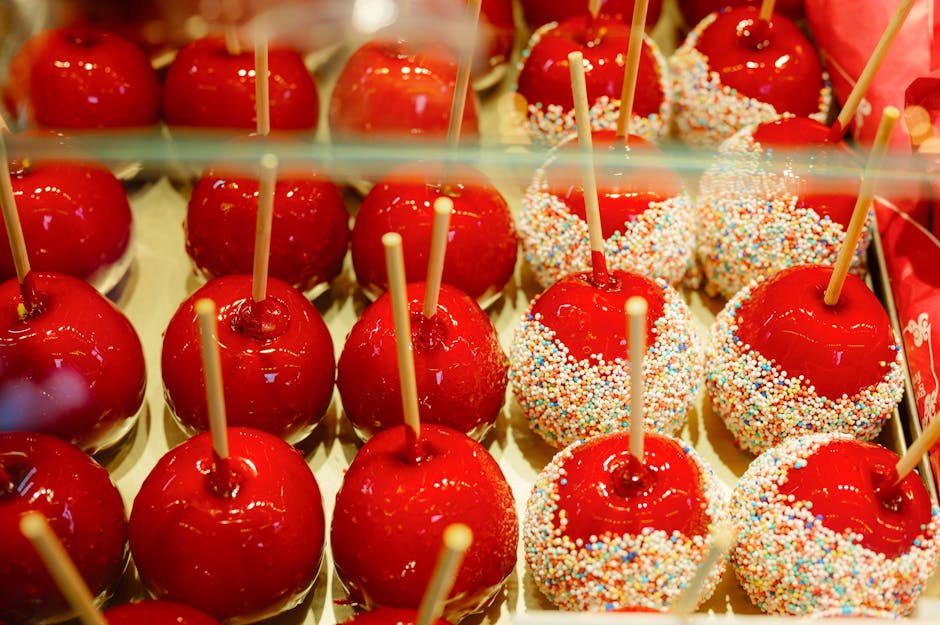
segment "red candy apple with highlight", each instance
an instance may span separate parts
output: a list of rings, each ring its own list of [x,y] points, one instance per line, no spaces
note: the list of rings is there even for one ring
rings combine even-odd
[[[166,601],[151,600],[124,604],[110,608],[103,614],[108,625],[220,625],[217,620],[193,608],[180,603]]]
[[[561,22],[572,17],[588,13],[589,4],[588,0],[521,0],[521,4],[525,21],[533,30],[550,22]],[[630,0],[601,0],[599,15],[613,17],[630,24],[634,9],[634,2]],[[647,29],[652,28],[658,22],[662,7],[661,0],[649,0],[646,23]]]
[[[694,26],[711,13],[719,12],[729,7],[748,5],[759,8],[762,0],[680,0],[678,3],[679,9],[686,23],[690,27]],[[774,11],[783,14],[792,21],[797,22],[805,17],[804,0],[775,0]]]

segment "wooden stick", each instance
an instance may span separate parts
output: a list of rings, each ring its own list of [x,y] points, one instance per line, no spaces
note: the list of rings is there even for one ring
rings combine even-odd
[[[231,55],[236,56],[241,54],[242,50],[238,34],[237,21],[241,14],[241,4],[239,0],[222,0],[221,10],[221,14],[223,22],[225,44],[227,52]]]
[[[434,571],[419,608],[415,625],[431,625],[442,615],[446,598],[453,586],[462,561],[473,540],[473,534],[469,527],[459,522],[448,526],[445,530],[443,536],[443,544]]]
[[[589,0],[588,5],[588,10],[591,16],[596,19],[598,17],[603,0]]]
[[[900,458],[896,466],[897,479],[894,483],[895,485],[899,483],[917,467],[923,455],[927,453],[940,439],[940,418],[934,418],[928,426],[923,430],[921,434],[912,444],[902,458]]]
[[[670,607],[670,613],[680,617],[684,617],[692,613],[698,604],[700,594],[713,569],[718,562],[732,547],[734,543],[734,539],[731,529],[726,526],[722,525],[712,529],[710,544],[701,562],[695,571],[694,575],[678,598]]]
[[[646,18],[648,9],[648,0],[635,0],[628,49],[624,69],[624,77],[620,100],[620,108],[617,125],[616,137],[623,138],[625,144],[629,135],[629,126],[633,108],[638,77],[639,65],[644,39]]]
[[[405,425],[412,430],[415,440],[420,439],[420,422],[416,379],[411,332],[410,316],[406,288],[406,280],[401,236],[394,232],[388,232],[382,238],[385,254],[390,296],[394,320],[401,391]]]
[[[18,280],[22,288],[26,276],[31,269],[21,224],[16,207],[12,182],[9,171],[6,144],[2,133],[0,133],[0,204],[14,263]]]
[[[581,154],[581,167],[586,213],[589,231],[593,277],[596,286],[606,286],[609,280],[604,253],[604,240],[601,225],[598,195],[593,156],[593,146],[586,83],[582,53],[574,50],[568,57],[575,110],[578,141]]]
[[[196,301],[194,307],[198,320],[200,331],[200,338],[210,429],[214,451],[219,458],[225,459],[229,457],[226,414],[220,356],[217,335],[217,312],[215,302],[210,299],[204,298]]]
[[[83,625],[108,625],[101,612],[95,605],[93,597],[79,571],[42,513],[34,510],[26,513],[20,518],[20,531],[31,543],[39,554],[49,572],[54,579],[60,591],[65,597],[72,608],[78,615]]]
[[[628,319],[628,326],[631,391],[630,414],[630,451],[633,456],[642,463],[644,459],[644,378],[643,367],[646,348],[646,320],[648,308],[648,303],[643,297],[635,296],[628,299],[625,305],[625,309]]]
[[[429,319],[436,314],[441,284],[448,238],[450,220],[453,209],[453,201],[447,197],[439,197],[434,204],[434,219],[432,229],[431,245],[425,291],[423,311],[425,317]]]
[[[763,0],[759,12],[759,20],[766,22],[771,21],[773,15],[775,4],[775,0]]]
[[[911,10],[915,0],[902,0],[899,4],[853,88],[833,125],[829,140],[839,140],[851,122],[862,99],[867,91]]]
[[[269,153],[262,156],[260,162],[261,170],[259,178],[259,194],[256,224],[252,285],[252,297],[255,302],[262,302],[266,297],[273,215],[274,198],[277,180],[278,160],[275,155]]]
[[[465,44],[462,48],[458,63],[457,73],[451,107],[447,136],[447,146],[454,151],[459,145],[460,135],[471,72],[474,44],[477,31],[482,0],[469,0],[465,19],[465,23],[474,34],[467,37]]]
[[[825,304],[832,306],[836,304],[851,264],[852,259],[861,236],[874,195],[875,178],[874,173],[882,164],[893,131],[900,114],[897,108],[889,106],[884,109],[876,137],[870,151],[868,161],[864,170],[858,196],[849,225],[824,297]]]
[[[256,125],[257,135],[268,136],[271,130],[270,115],[269,72],[269,47],[265,25],[260,25],[256,28],[254,54],[255,64]]]

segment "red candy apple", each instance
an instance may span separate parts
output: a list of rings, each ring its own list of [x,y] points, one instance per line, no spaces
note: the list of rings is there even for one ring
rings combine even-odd
[[[191,605],[222,621],[249,622],[273,616],[300,603],[311,587],[319,570],[324,540],[324,516],[318,483],[300,453],[270,434],[249,428],[228,428],[229,457],[223,460],[214,455],[210,434],[195,436],[166,454],[145,479],[134,501],[129,527],[130,547],[142,581],[153,596]]]
[[[761,6],[761,0],[679,0],[678,5],[681,13],[687,25],[693,26],[711,13],[720,11],[728,7],[747,5],[757,7]],[[804,17],[804,0],[775,0],[774,11],[782,14],[794,21],[798,21]]]
[[[466,555],[444,607],[444,618],[457,623],[463,616],[483,609],[491,602],[515,566],[518,535],[518,524],[512,492],[496,461],[480,445],[464,435],[444,427],[423,423],[420,428],[420,458],[411,458],[407,450],[405,426],[394,427],[377,434],[362,447],[346,473],[337,497],[331,527],[331,542],[336,572],[349,592],[352,601],[371,607],[376,605],[418,608],[434,568],[444,529],[453,523],[465,523],[473,532],[473,542]]]
[[[795,378],[802,376],[816,388],[817,394],[831,398],[855,395],[862,389],[876,384],[884,378],[896,355],[895,338],[886,312],[875,296],[860,278],[849,273],[836,305],[830,306],[824,302],[824,296],[832,271],[830,266],[800,266],[781,271],[773,277],[760,283],[737,311],[737,338]]]
[[[349,240],[349,217],[339,188],[312,166],[303,168],[299,164],[290,166],[279,175],[275,190],[269,264],[269,275],[287,282],[304,292],[327,283],[341,271]],[[234,166],[218,165],[209,169],[196,183],[189,201],[185,224],[186,249],[198,269],[210,278],[230,274],[251,273],[258,204],[259,186],[257,175]]]
[[[426,318],[423,313],[425,283],[411,283],[407,288],[421,418],[423,422],[445,425],[480,439],[497,419],[505,399],[508,363],[490,319],[475,302],[457,289],[442,284],[437,311],[432,318]],[[366,309],[350,332],[339,360],[337,384],[346,414],[361,437],[366,438],[381,430],[404,422],[391,300],[387,293]]]
[[[207,37],[194,41],[180,51],[166,73],[163,95],[163,115],[169,125],[182,127],[255,129],[257,124],[255,97],[255,62],[253,50],[231,55],[221,37]],[[298,52],[271,44],[269,51],[269,76],[270,120],[271,130],[315,131],[319,114],[319,99],[315,84]]]
[[[45,31],[30,39],[12,61],[6,96],[14,111],[27,110],[30,118],[40,125],[61,128],[105,128],[151,126],[159,120],[159,86],[157,78],[146,55],[133,44],[118,36],[91,27],[77,26]]]
[[[629,47],[630,25],[613,18],[605,17],[593,19],[587,13],[569,18],[544,34],[526,59],[518,77],[518,91],[532,105],[560,105],[567,111],[574,109],[568,55],[575,50],[583,53],[588,100],[590,105],[603,96],[619,101],[623,82],[626,51]],[[649,45],[644,42],[640,58],[633,109],[633,114],[642,117],[659,113],[665,95],[661,83],[657,62]]]
[[[193,608],[180,603],[165,601],[153,600],[124,604],[109,609],[103,614],[109,625],[220,625],[217,620]]]
[[[364,199],[357,214],[352,234],[352,259],[358,281],[366,292],[375,296],[387,288],[385,261],[381,238],[387,231],[402,234],[407,280],[412,283],[424,279],[427,272],[435,199],[448,196],[455,204],[450,222],[447,251],[442,280],[484,303],[499,295],[512,275],[516,261],[518,243],[508,205],[486,176],[477,170],[463,165],[452,165],[449,170],[439,163],[407,163],[396,168],[378,182]]]
[[[441,43],[430,41],[419,43],[389,40],[375,40],[367,43],[354,52],[342,70],[332,92],[329,117],[332,137],[339,140],[374,139],[441,139],[446,136],[455,86],[457,67],[456,57],[452,50]],[[474,95],[468,91],[461,128],[461,137],[477,137],[478,125]]]
[[[105,168],[89,161],[46,159],[39,160],[23,157],[9,163],[13,192],[32,266],[34,270],[64,273],[88,282],[104,293],[116,285],[127,270],[131,257],[132,216],[124,186]],[[8,248],[0,254],[0,279],[5,280],[16,276],[12,255]],[[58,137],[50,136],[49,141],[58,141]]]
[[[168,325],[164,338],[161,363],[167,401],[175,417],[188,431],[207,431],[208,415],[202,370],[199,331],[194,305],[200,298],[209,298],[216,303],[218,311],[218,329],[228,421],[230,425],[256,427],[295,443],[310,433],[331,402],[335,370],[332,341],[328,329],[314,306],[297,291],[282,281],[269,278],[266,298],[260,303],[253,302],[251,276],[224,276],[208,282],[182,303]]]
[[[522,10],[526,22],[533,30],[550,22],[560,22],[577,15],[582,15],[588,13],[589,0],[521,0]],[[602,0],[599,15],[614,17],[630,24],[634,9],[634,2],[630,0]],[[662,7],[662,0],[649,0],[646,21],[647,28],[654,26],[658,21]]]
[[[40,431],[63,438],[91,453],[116,444],[132,427],[142,406],[146,382],[145,364],[141,344],[131,323],[106,299],[85,282],[59,274],[30,272],[25,287],[32,305],[24,306],[20,286],[15,279],[4,282],[0,287],[0,385],[5,405],[15,406],[0,423],[1,430]]]
[[[0,432],[0,575],[0,617],[13,623],[56,622],[70,618],[72,611],[31,544],[19,531],[20,518],[28,511],[38,511],[46,517],[93,595],[103,600],[110,594],[124,572],[127,532],[123,501],[105,469],[84,453],[59,439],[38,433]]]

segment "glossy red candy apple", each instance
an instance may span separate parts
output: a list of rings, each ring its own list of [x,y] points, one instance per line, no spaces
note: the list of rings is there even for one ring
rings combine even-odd
[[[560,22],[577,15],[587,14],[589,4],[588,0],[520,0],[525,21],[531,29],[535,29],[550,22]],[[634,9],[634,2],[630,0],[602,0],[599,15],[614,17],[630,24]],[[648,4],[646,23],[648,29],[658,22],[662,7],[662,0],[650,0]]]
[[[324,541],[324,515],[318,483],[300,453],[273,435],[250,428],[228,428],[229,457],[223,460],[214,455],[210,434],[197,435],[164,455],[144,481],[134,501],[129,528],[130,547],[142,581],[152,596],[191,605],[221,621],[233,623],[251,622],[273,616],[299,604],[312,586],[320,566]]]
[[[269,265],[269,275],[286,281],[305,293],[324,286],[341,271],[349,240],[349,215],[338,187],[311,164],[308,168],[293,164],[279,173],[274,196]],[[209,278],[232,274],[248,274],[252,272],[259,189],[258,176],[236,166],[220,164],[210,168],[196,183],[189,201],[185,223],[186,249],[198,270]]]
[[[694,26],[711,13],[719,12],[729,7],[749,5],[760,8],[761,0],[679,0],[678,6],[682,16],[689,27]],[[774,11],[783,14],[792,21],[797,22],[805,17],[804,0],[777,0],[774,5]]]
[[[44,31],[30,39],[12,61],[6,97],[13,111],[26,110],[29,118],[39,125],[60,128],[116,128],[152,126],[157,123],[159,114],[160,88],[156,75],[143,51],[119,36],[87,26],[76,26]]]
[[[163,115],[169,125],[176,127],[255,129],[257,124],[255,96],[255,54],[250,50],[231,55],[221,37],[206,37],[193,42],[180,51],[167,71],[163,92]],[[269,48],[269,76],[270,122],[272,130],[316,131],[319,113],[319,98],[315,84],[299,53],[291,49],[272,44]]]
[[[330,127],[333,138],[340,141],[361,140],[443,139],[447,132],[457,72],[456,56],[450,48],[438,42],[428,41],[419,43],[390,40],[372,40],[356,50],[343,67],[332,92],[329,116]],[[474,94],[468,91],[461,128],[461,138],[475,138],[479,132]]]
[[[501,411],[505,398],[508,363],[489,317],[473,300],[455,288],[442,284],[437,311],[432,318],[426,318],[423,313],[425,283],[411,283],[407,288],[420,413],[423,422],[445,425],[480,440],[492,426]],[[361,438],[367,439],[379,431],[404,422],[396,349],[395,333],[390,295],[385,294],[366,309],[350,332],[339,360],[337,383],[346,415]]]
[[[380,606],[373,609],[357,613],[351,618],[344,621],[342,625],[416,625],[418,621],[418,611],[414,609],[386,607]],[[434,623],[434,625],[450,625],[449,621],[439,618]]]
[[[145,364],[140,340],[128,319],[106,299],[85,282],[60,274],[30,272],[25,286],[34,307],[27,312],[18,282],[13,278],[0,285],[0,380],[5,405],[16,406],[0,422],[2,430],[45,432],[60,437],[91,453],[113,446],[132,428],[142,407],[146,383]]]
[[[198,324],[194,303],[206,297],[215,302],[218,310],[218,330],[227,418],[230,425],[254,427],[274,434],[294,443],[309,434],[325,412],[331,400],[335,373],[332,339],[326,326],[315,307],[297,291],[282,281],[269,279],[266,299],[259,303],[252,301],[252,276],[234,275],[212,280],[199,289],[180,305],[165,331],[161,359],[165,394],[172,413],[186,431],[208,431],[208,418]]]
[[[169,601],[150,600],[124,604],[109,609],[103,614],[109,625],[220,625],[217,620],[193,608],[183,604]]]
[[[512,276],[516,262],[518,243],[511,214],[507,203],[485,175],[470,167],[454,163],[449,170],[439,163],[414,162],[398,166],[377,182],[363,201],[356,216],[351,243],[353,265],[360,285],[369,295],[376,296],[387,288],[387,278],[381,237],[389,231],[402,234],[406,275],[409,282],[424,281],[427,271],[434,214],[433,204],[439,197],[447,197],[455,203],[450,222],[442,281],[458,288],[485,305],[499,295]]]
[[[40,271],[64,273],[88,282],[105,294],[116,285],[128,269],[132,256],[132,214],[124,187],[108,169],[87,160],[22,158],[9,162],[13,192],[32,269]],[[0,279],[6,280],[16,276],[11,252],[6,248],[0,254]],[[33,135],[38,139],[59,142],[56,136]]]
[[[346,473],[336,499],[330,538],[337,574],[349,592],[351,600],[362,605],[418,608],[434,568],[445,527],[456,522],[466,524],[473,532],[473,542],[466,554],[445,605],[443,617],[454,622],[489,605],[515,567],[519,526],[511,490],[496,461],[477,442],[451,429],[431,424],[421,424],[417,459],[406,441],[405,426],[392,427],[375,435],[361,448]]]
[[[0,573],[0,617],[13,623],[56,622],[69,618],[73,613],[31,543],[19,531],[20,518],[29,511],[39,511],[46,517],[98,603],[109,597],[125,569],[127,530],[123,501],[106,470],[83,452],[59,439],[39,433],[0,432]]]
[[[767,612],[799,615],[840,610],[879,612],[900,615],[908,613],[936,566],[940,549],[940,515],[919,477],[912,473],[896,484],[898,456],[882,447],[853,439],[845,434],[816,434],[792,438],[758,456],[741,478],[732,497],[731,514],[737,542],[732,554],[736,575],[753,602]]]
[[[642,462],[630,454],[630,434],[616,433],[589,439],[560,451],[537,479],[529,501],[523,535],[527,562],[538,586],[554,604],[569,610],[591,610],[635,607],[660,608],[678,597],[709,549],[709,527],[723,519],[726,492],[714,474],[687,445],[673,438],[651,433],[645,436]],[[724,569],[722,564],[712,570],[700,600],[707,598]],[[635,583],[619,585],[617,579],[633,579]]]

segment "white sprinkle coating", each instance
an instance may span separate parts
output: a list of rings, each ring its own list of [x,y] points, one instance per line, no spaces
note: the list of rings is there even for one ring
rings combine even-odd
[[[655,144],[668,136],[673,113],[672,84],[666,59],[653,39],[644,33],[644,46],[648,46],[653,54],[663,98],[657,113],[641,116],[634,111],[629,122],[629,132]],[[529,101],[527,127],[531,140],[538,145],[545,147],[553,146],[575,134],[577,128],[574,109],[566,110],[561,105]],[[592,130],[616,130],[620,111],[620,100],[605,95],[592,102],[589,110]],[[521,71],[532,50],[546,34],[558,26],[558,22],[551,22],[534,31],[520,55],[517,71]]]
[[[719,74],[709,68],[708,59],[696,48],[702,32],[717,18],[718,13],[712,13],[701,21],[689,34],[683,43],[669,59],[669,72],[673,82],[672,88],[675,104],[673,117],[680,136],[688,145],[699,147],[716,147],[724,140],[742,128],[776,120],[784,111],[778,112],[772,105],[744,95],[721,82]],[[809,117],[825,123],[832,104],[832,92],[827,75],[824,71],[818,111]]]
[[[862,546],[857,536],[835,532],[819,522],[808,505],[780,492],[790,470],[797,470],[822,446],[834,440],[850,440],[845,434],[817,434],[790,439],[759,456],[751,464],[732,493],[730,506],[731,522],[737,541],[732,551],[732,560],[737,578],[753,603],[768,613],[799,615],[822,612],[855,613],[887,612],[902,615],[909,613],[928,578],[932,575],[940,558],[940,508],[932,507],[932,519],[907,553],[893,559]]]
[[[558,513],[559,483],[567,478],[565,463],[577,453],[580,441],[559,452],[538,476],[527,503],[523,532],[523,545],[526,562],[540,590],[552,603],[565,610],[586,611],[612,610],[625,607],[663,608],[677,598],[691,579],[712,543],[710,535],[691,537],[677,531],[670,534],[662,530],[644,529],[640,535],[606,533],[590,542],[570,538],[565,532],[566,521],[564,513]],[[688,455],[699,467],[703,480],[704,503],[711,525],[723,524],[727,517],[728,490],[692,448],[683,442],[678,441]],[[707,579],[698,598],[699,605],[712,594],[726,567],[726,558],[721,558]]]
[[[790,437],[815,433],[842,432],[864,441],[875,439],[903,395],[903,366],[900,345],[896,333],[893,348],[895,355],[894,361],[885,364],[885,376],[877,383],[864,388],[854,395],[831,398],[818,395],[810,382],[802,377],[792,377],[778,365],[743,343],[737,335],[739,309],[750,299],[751,293],[758,283],[754,282],[740,291],[717,316],[711,330],[711,342],[706,351],[706,387],[716,414],[722,418],[739,447],[756,454],[776,445]]]
[[[605,240],[604,250],[609,269],[621,269],[664,280],[673,285],[680,284],[687,275],[693,282],[698,276],[695,262],[697,219],[690,197],[684,192],[661,202],[650,202],[650,208]],[[549,192],[545,174],[555,157],[550,156],[548,162],[538,170],[523,199],[518,226],[525,256],[538,282],[544,287],[548,287],[564,275],[575,272],[589,270],[591,266],[590,240],[587,222],[571,212],[560,198]]]
[[[706,280],[708,292],[729,298],[753,280],[768,277],[790,266],[809,264],[834,265],[846,233],[843,226],[809,207],[795,207],[800,198],[796,192],[807,182],[783,164],[775,163],[774,150],[766,150],[754,140],[751,130],[745,128],[721,145],[715,163],[702,175],[697,202],[700,225],[697,256]],[[856,275],[864,275],[864,258],[872,236],[865,226],[862,239],[855,250],[850,269]],[[867,224],[874,219],[870,210]]]
[[[630,362],[619,357],[611,361],[596,355],[586,359],[576,359],[552,329],[542,324],[540,314],[531,314],[532,307],[541,295],[531,302],[514,334],[510,350],[509,380],[515,395],[529,421],[529,426],[549,444],[560,449],[578,440],[609,433],[629,430],[630,398]],[[703,374],[703,351],[688,307],[676,291],[661,280],[655,280],[664,293],[665,302],[662,316],[655,322],[644,359],[644,423],[647,430],[673,435],[681,428],[700,388]]]

